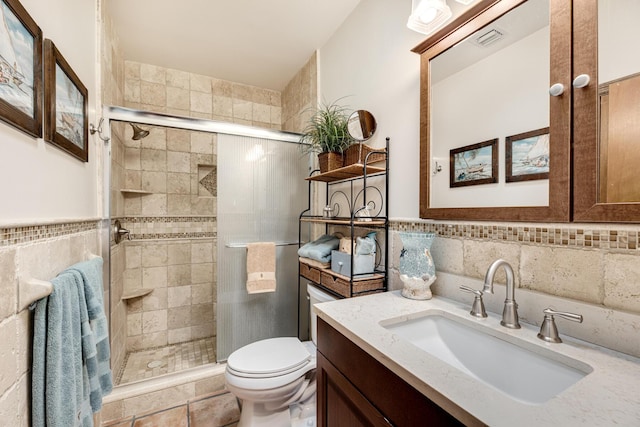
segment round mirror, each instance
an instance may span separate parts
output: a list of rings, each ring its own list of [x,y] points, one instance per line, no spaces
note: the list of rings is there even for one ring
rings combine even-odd
[[[376,130],[377,124],[373,115],[369,111],[363,110],[357,110],[350,115],[348,121],[348,133],[357,141],[366,141],[372,137]]]

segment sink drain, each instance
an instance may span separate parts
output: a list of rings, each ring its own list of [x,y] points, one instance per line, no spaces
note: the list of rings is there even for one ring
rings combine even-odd
[[[147,367],[152,369],[155,368],[159,367],[163,365],[163,362],[158,360],[154,361],[153,361],[147,364]]]

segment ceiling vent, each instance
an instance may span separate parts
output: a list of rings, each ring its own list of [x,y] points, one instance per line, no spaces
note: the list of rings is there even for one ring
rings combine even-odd
[[[472,40],[474,44],[478,45],[480,47],[486,47],[504,38],[505,32],[497,28],[489,28],[480,31]]]

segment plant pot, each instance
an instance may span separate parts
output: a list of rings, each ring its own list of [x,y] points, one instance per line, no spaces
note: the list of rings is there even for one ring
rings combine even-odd
[[[320,165],[320,172],[323,173],[336,169],[343,167],[343,155],[339,153],[333,152],[318,153],[319,167]]]

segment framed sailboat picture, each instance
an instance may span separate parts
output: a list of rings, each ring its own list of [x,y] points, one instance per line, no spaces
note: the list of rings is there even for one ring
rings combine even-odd
[[[87,111],[88,99],[88,91],[62,55],[51,40],[46,39],[44,43],[45,60],[44,75],[45,101],[45,139],[84,162],[88,161],[88,116]]]
[[[450,150],[450,188],[483,184],[496,183],[498,178],[498,138]]]
[[[506,182],[514,182],[544,179],[548,179],[549,175],[549,127],[506,137],[505,144],[505,155],[506,171],[505,178]]]
[[[0,119],[22,131],[34,137],[42,137],[42,31],[18,0],[0,0]]]

